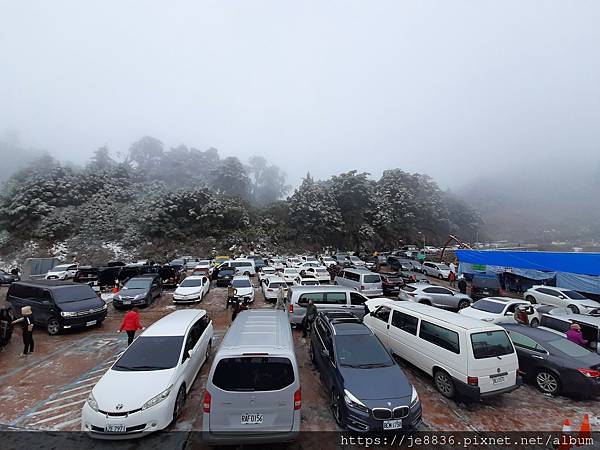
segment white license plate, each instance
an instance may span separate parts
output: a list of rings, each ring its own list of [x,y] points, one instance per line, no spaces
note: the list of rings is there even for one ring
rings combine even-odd
[[[123,304],[125,305],[129,305],[131,304],[131,300],[123,300]]]
[[[125,424],[112,424],[110,425],[106,425],[104,429],[104,432],[109,433],[124,433],[126,432],[126,428]]]
[[[401,429],[402,427],[402,421],[403,420],[400,419],[396,420],[391,420],[383,421],[383,430]]]
[[[86,322],[86,326],[91,326],[96,324],[98,322],[95,320],[91,321]]]
[[[505,382],[505,378],[504,376],[500,376],[498,377],[492,378],[492,382],[495,386],[495,384],[500,384]]]
[[[241,415],[241,424],[262,424],[263,422],[263,414],[251,413],[246,413]]]

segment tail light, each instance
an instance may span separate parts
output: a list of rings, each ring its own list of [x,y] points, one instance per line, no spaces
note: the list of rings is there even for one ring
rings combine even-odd
[[[600,377],[600,370],[596,370],[590,369],[581,368],[577,370],[581,373],[586,377],[591,378],[596,378]]]
[[[211,407],[211,395],[208,390],[206,390],[204,395],[203,404],[203,412],[206,413],[210,413]]]
[[[468,385],[475,386],[479,385],[478,384],[478,377],[467,377],[467,381]]]
[[[268,288],[267,290],[268,292],[272,292],[275,290],[271,288]]]
[[[294,410],[300,410],[301,408],[301,389],[299,388],[294,394]]]
[[[294,311],[294,309],[293,304],[290,304],[289,307],[289,313],[293,313]]]

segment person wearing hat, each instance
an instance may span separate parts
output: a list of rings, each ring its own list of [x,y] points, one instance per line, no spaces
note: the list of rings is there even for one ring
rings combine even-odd
[[[566,333],[567,339],[581,346],[585,347],[589,342],[583,338],[580,325],[576,323],[572,323],[570,329]]]
[[[21,308],[21,313],[22,317],[13,321],[12,324],[21,323],[22,327],[22,333],[24,348],[23,353],[18,356],[25,356],[34,351],[33,328],[33,323],[32,310],[30,306],[25,306]]]

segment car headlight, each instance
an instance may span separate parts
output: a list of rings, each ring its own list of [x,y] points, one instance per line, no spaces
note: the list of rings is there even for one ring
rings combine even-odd
[[[348,407],[365,412],[369,413],[369,409],[359,400],[351,393],[348,390],[344,389],[344,399]]]
[[[410,408],[412,408],[419,402],[419,398],[418,394],[416,390],[413,385],[412,389],[412,393],[411,398]]]
[[[108,307],[107,303],[104,303],[103,307],[101,308],[104,310],[106,310]]]
[[[91,391],[87,399],[87,403],[94,411],[98,411],[98,405],[96,400],[94,397],[92,392]]]
[[[143,405],[141,409],[144,410],[149,408],[161,402],[166,399],[167,399],[171,392],[173,387],[173,385],[171,385],[165,390],[154,397],[152,398]]]
[[[77,313],[75,312],[61,311],[61,316],[64,317],[71,317],[76,315]]]
[[[134,299],[137,300],[142,298],[145,297],[146,294],[139,294],[135,296]]]
[[[493,322],[494,319],[492,318],[487,317],[489,318],[483,318],[480,320],[488,322]]]

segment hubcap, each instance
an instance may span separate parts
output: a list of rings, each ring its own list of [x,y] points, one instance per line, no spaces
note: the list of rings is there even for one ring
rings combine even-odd
[[[543,391],[551,393],[556,391],[558,387],[558,383],[554,377],[548,373],[542,372],[537,375],[536,380],[539,386]]]
[[[442,375],[438,375],[436,378],[436,384],[438,388],[442,393],[446,395],[450,395],[452,388],[450,381],[446,376]]]
[[[180,391],[176,401],[175,417],[178,417],[180,413],[183,406],[185,394],[183,388]]]
[[[51,321],[48,325],[48,331],[53,334],[57,333],[59,329],[59,324],[55,321]]]

